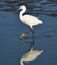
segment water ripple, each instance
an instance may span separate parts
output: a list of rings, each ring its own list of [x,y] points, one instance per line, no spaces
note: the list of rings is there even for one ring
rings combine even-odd
[[[17,1],[14,0],[12,1],[6,1],[0,2],[0,11],[4,11],[11,12],[9,11],[14,12],[16,12],[18,7],[21,5],[26,5],[28,10],[27,11],[26,13],[41,14],[42,14],[50,16],[57,16],[57,0],[56,2],[54,1],[48,1],[50,0],[46,1],[48,0],[40,1],[42,0],[38,1],[39,0],[34,1],[30,0],[32,1],[24,1],[20,0],[22,1],[15,0]]]

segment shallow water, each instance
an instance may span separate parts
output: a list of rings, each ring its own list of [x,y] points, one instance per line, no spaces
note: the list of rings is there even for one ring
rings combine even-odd
[[[27,5],[27,7],[28,9],[26,13],[28,13],[37,17],[43,21],[43,24],[38,26],[34,27],[35,35],[35,42],[34,49],[43,50],[43,53],[34,61],[27,64],[27,63],[24,64],[27,65],[25,64],[29,65],[33,65],[31,64],[36,65],[57,65],[57,4],[56,4],[57,2],[53,2],[45,0],[44,1],[40,1],[36,3],[37,2],[29,2]],[[21,23],[18,16],[18,12],[17,10],[18,6],[21,6],[19,5],[24,4],[28,2],[16,2],[14,3],[13,1],[13,5],[10,1],[10,3],[8,2],[0,2],[0,65],[20,65],[19,62],[21,57],[23,53],[29,49],[30,45],[31,44],[26,44],[20,41],[18,38],[21,34],[25,32],[30,30],[29,27]]]

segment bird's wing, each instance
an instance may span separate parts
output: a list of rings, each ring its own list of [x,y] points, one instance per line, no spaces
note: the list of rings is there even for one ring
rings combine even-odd
[[[38,20],[38,18],[34,16],[30,15],[24,15],[25,18],[31,21],[36,20]]]
[[[39,20],[38,18],[30,15],[24,15],[23,18],[23,22],[24,20],[27,25],[27,22],[30,26],[30,24],[33,25],[37,24]]]

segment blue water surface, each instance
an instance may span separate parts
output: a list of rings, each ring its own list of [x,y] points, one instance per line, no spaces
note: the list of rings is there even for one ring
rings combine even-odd
[[[18,38],[21,34],[25,32],[30,30],[28,26],[24,24],[23,25],[19,19],[19,17],[17,13],[15,12],[10,12],[0,11],[0,65],[20,65],[20,59],[23,53],[29,49],[30,45],[31,44],[26,44],[20,41]],[[38,17],[43,21],[43,24],[38,26],[34,27],[35,35],[40,37],[35,38],[35,42],[34,49],[43,50],[43,52],[35,61],[27,63],[24,64],[27,65],[57,65],[57,17],[54,17],[41,14],[40,15],[38,14],[34,15],[36,14],[30,14],[35,16]],[[52,37],[47,37],[50,36]]]

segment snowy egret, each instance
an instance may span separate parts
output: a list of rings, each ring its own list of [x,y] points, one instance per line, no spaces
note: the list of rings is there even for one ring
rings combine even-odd
[[[26,14],[27,15],[23,15],[26,11],[26,6],[23,5],[19,7],[19,11],[20,9],[21,11],[19,16],[21,21],[27,25],[29,25],[32,30],[33,30],[33,26],[38,25],[44,23],[42,21],[37,18],[37,17]]]
[[[20,61],[20,65],[24,65],[23,61],[24,62],[27,62],[35,60],[43,51],[44,50],[38,51],[40,50],[33,50],[33,48],[32,48],[24,54],[22,56]]]
[[[34,35],[33,26],[34,26],[44,23],[36,17],[31,15],[25,14],[24,16],[24,14],[26,11],[26,6],[23,5],[19,7],[19,10],[21,10],[19,16],[19,17],[21,21],[22,22],[29,26],[31,29],[30,33],[31,31],[33,33],[32,38],[33,36],[33,44],[34,42]],[[26,34],[28,34],[30,32],[23,34],[22,33],[21,37],[26,36]]]

